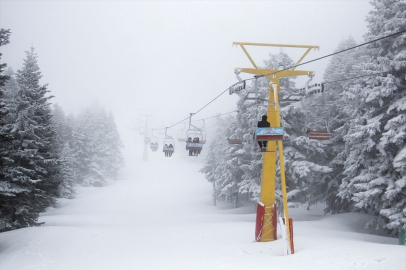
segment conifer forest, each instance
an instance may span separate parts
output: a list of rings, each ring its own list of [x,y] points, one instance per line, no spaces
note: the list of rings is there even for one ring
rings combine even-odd
[[[6,64],[1,65],[0,89],[1,93],[1,144],[0,148],[1,158],[0,183],[0,231],[6,231],[31,226],[42,225],[37,221],[40,212],[44,212],[47,207],[54,206],[57,198],[75,198],[75,185],[102,187],[108,179],[115,179],[119,169],[125,164],[121,152],[122,145],[113,115],[96,106],[92,106],[78,116],[66,115],[61,107],[56,104],[51,105],[52,97],[46,85],[40,85],[41,72],[37,62],[37,56],[32,46],[25,54],[23,67],[15,72],[10,68],[6,68]],[[0,45],[7,44],[11,30],[0,29]]]

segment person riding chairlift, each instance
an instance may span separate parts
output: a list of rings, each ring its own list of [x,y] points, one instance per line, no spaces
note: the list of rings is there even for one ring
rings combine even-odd
[[[267,115],[263,115],[262,118],[262,120],[258,122],[257,127],[260,128],[268,128],[270,127],[270,123],[267,120]],[[258,141],[258,145],[259,145],[261,151],[264,152],[266,151],[267,145],[267,141]]]
[[[166,158],[168,155],[168,151],[167,150],[168,146],[166,143],[164,146],[164,151]]]
[[[171,157],[173,153],[173,151],[169,151],[168,153],[169,157]],[[173,148],[174,148],[172,144],[171,145],[170,143],[169,148],[173,150]]]

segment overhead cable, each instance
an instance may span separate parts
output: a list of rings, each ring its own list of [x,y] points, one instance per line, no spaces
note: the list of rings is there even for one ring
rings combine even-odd
[[[288,70],[294,68],[320,60],[329,57],[351,50],[355,49],[359,47],[363,46],[391,37],[404,33],[406,30],[401,30],[401,31],[376,39],[357,45],[340,51],[323,56],[306,62],[289,67],[269,74],[256,76],[258,77],[262,77],[271,75],[276,74],[285,70]],[[194,115],[198,113],[209,105],[226,92],[227,92],[229,88],[228,88],[222,92],[217,96],[194,113],[192,114]],[[170,128],[176,125],[181,123],[189,118],[190,117],[186,117],[186,118],[167,128]],[[382,73],[371,74],[363,76],[358,77],[362,77],[380,74],[384,73],[388,73],[386,72],[380,72]],[[249,78],[251,79],[242,80],[245,81],[253,80],[256,78]],[[345,80],[355,79],[356,77],[348,79]],[[327,83],[331,83],[336,81],[331,81],[333,82],[324,82]]]

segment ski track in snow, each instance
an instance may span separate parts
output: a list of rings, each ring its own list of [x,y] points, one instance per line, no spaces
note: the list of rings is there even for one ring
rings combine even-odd
[[[47,223],[43,226],[21,229],[0,234],[0,270],[83,270],[172,269],[308,269],[316,270],[337,269],[377,269],[406,270],[406,246],[397,246],[397,239],[368,234],[362,227],[368,216],[354,213],[324,216],[320,206],[308,211],[303,208],[289,210],[294,222],[294,239],[296,254],[284,257],[282,239],[267,243],[254,243],[255,205],[244,201],[245,207],[231,210],[229,203],[221,203],[216,207],[212,206],[211,193],[212,186],[204,179],[204,175],[198,172],[202,165],[198,160],[204,157],[186,157],[180,149],[170,159],[161,152],[150,153],[148,162],[142,161],[142,150],[132,152],[126,156],[126,166],[123,170],[119,181],[111,182],[104,188],[87,188],[79,187],[76,199],[72,200],[60,199],[57,208],[50,208],[39,220]]]

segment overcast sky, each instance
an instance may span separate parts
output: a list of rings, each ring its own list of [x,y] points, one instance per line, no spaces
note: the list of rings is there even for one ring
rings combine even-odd
[[[371,7],[368,1],[361,0],[335,1],[121,1],[8,1],[0,0],[0,27],[12,30],[10,44],[0,48],[3,55],[1,61],[16,70],[20,69],[26,52],[32,44],[38,55],[38,62],[43,75],[42,83],[48,83],[50,91],[55,97],[52,102],[60,104],[67,113],[76,113],[96,100],[105,108],[112,111],[123,128],[127,124],[140,113],[154,113],[168,125],[188,116],[190,112],[195,112],[220,93],[237,81],[233,72],[235,67],[252,67],[248,59],[240,48],[232,47],[233,41],[316,45],[320,45],[320,50],[311,52],[304,61],[310,60],[333,52],[342,39],[351,36],[361,44],[363,35],[367,31],[365,18]],[[236,98],[227,93],[196,115],[196,119],[234,110]],[[257,64],[261,65],[269,52],[277,53],[278,49],[247,47]],[[304,69],[317,71],[313,82],[321,81],[328,59],[300,67]],[[298,60],[304,49],[285,49],[294,60]]]

